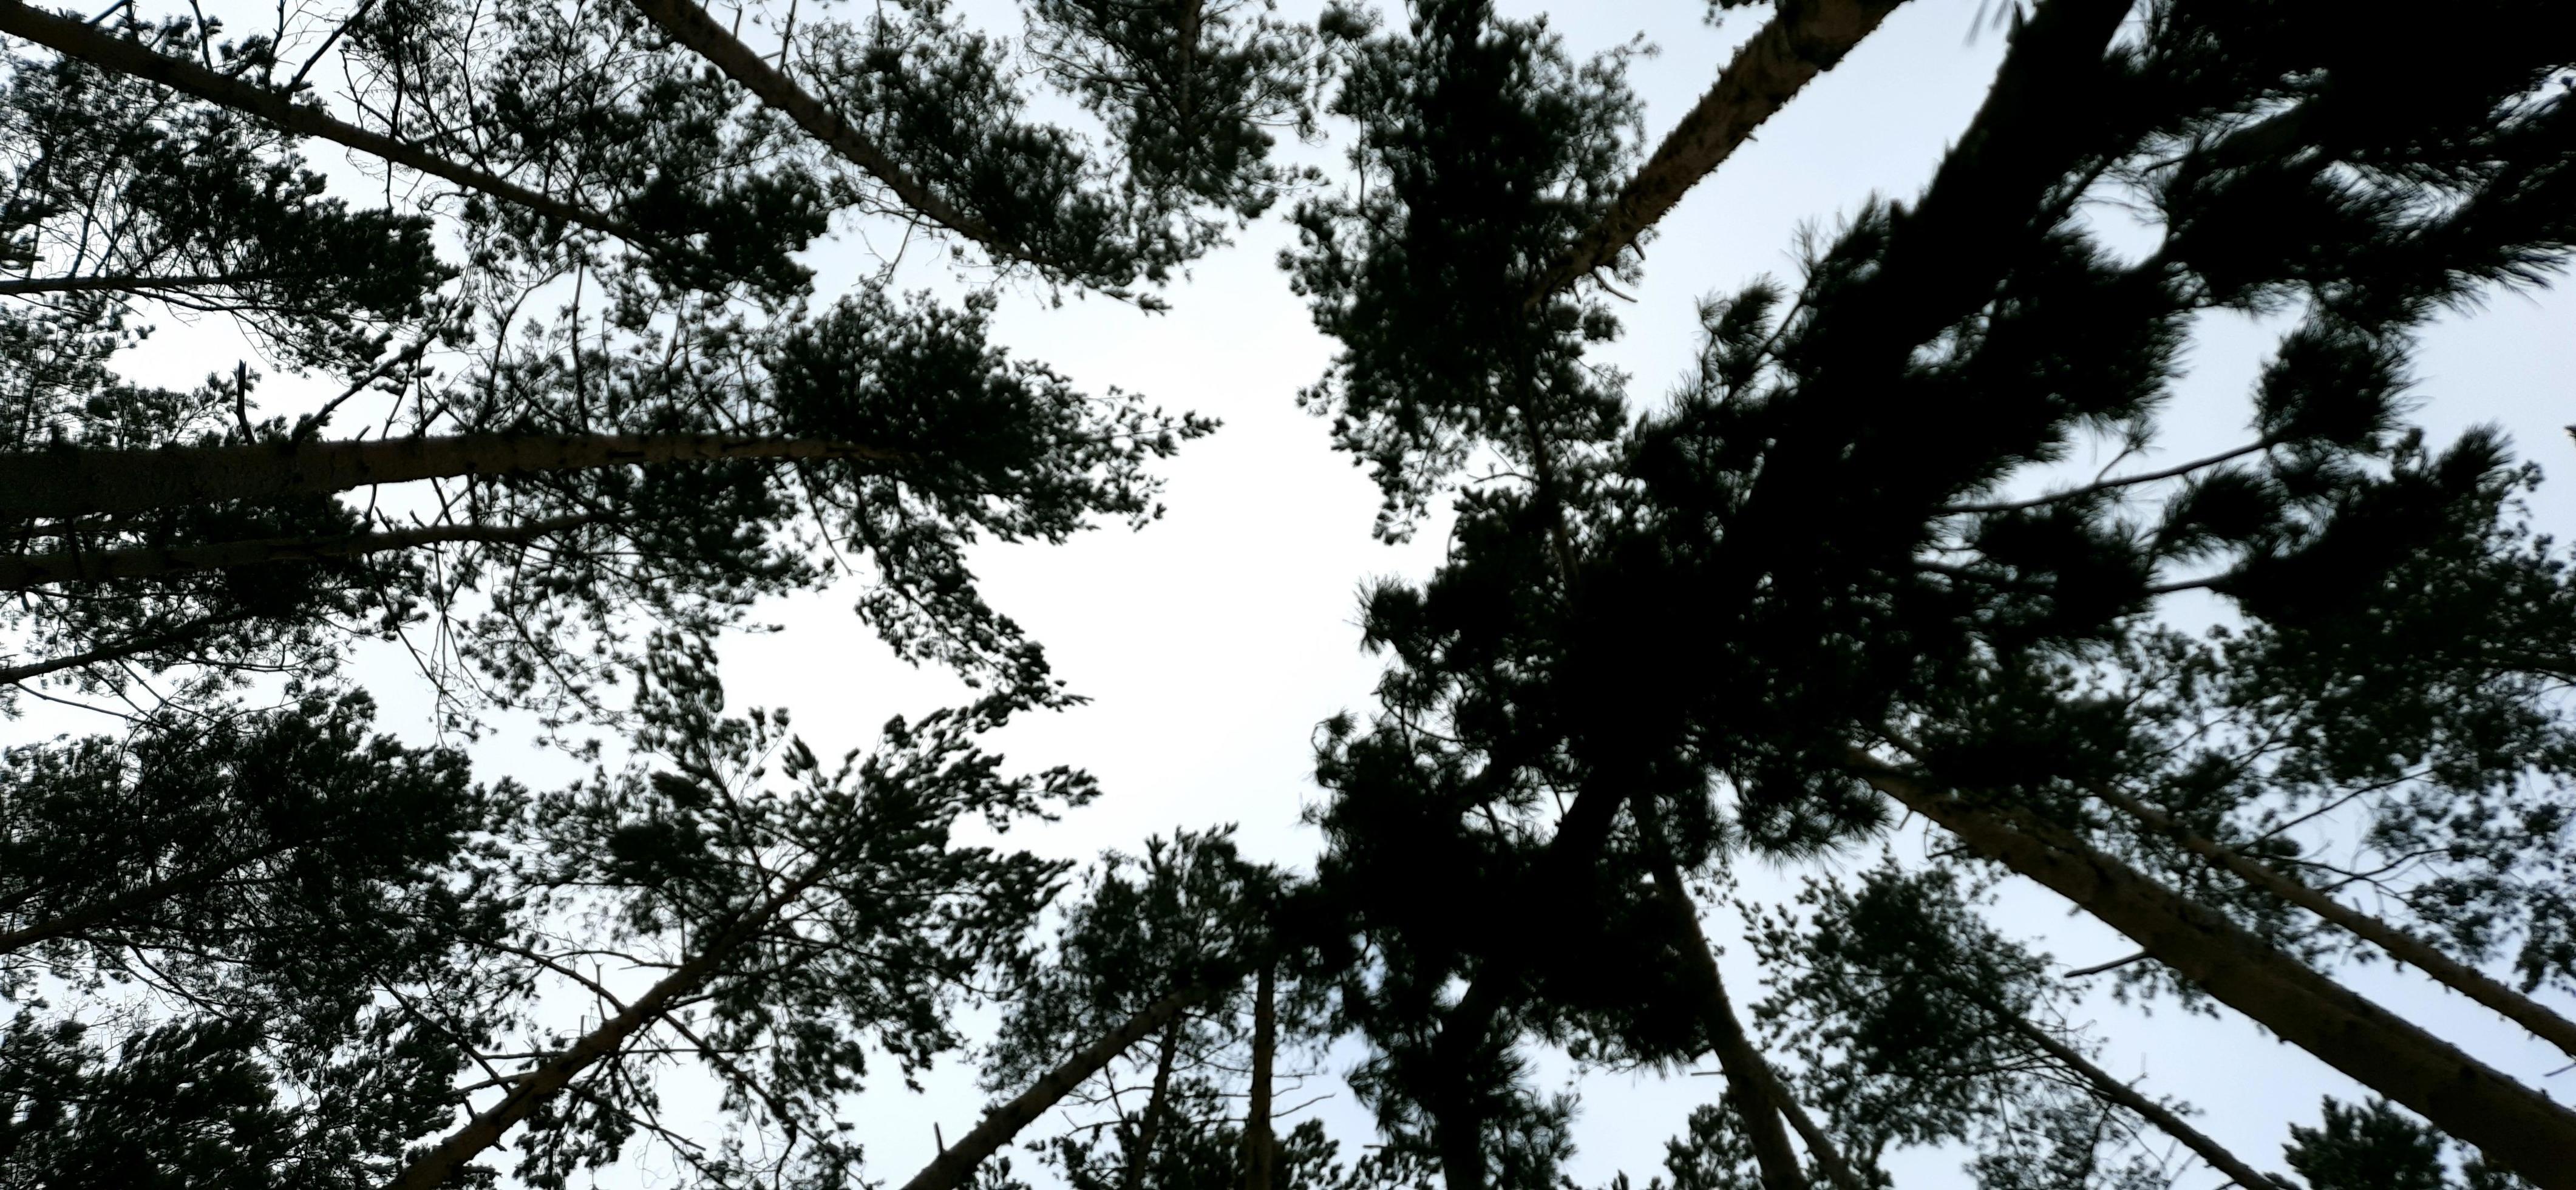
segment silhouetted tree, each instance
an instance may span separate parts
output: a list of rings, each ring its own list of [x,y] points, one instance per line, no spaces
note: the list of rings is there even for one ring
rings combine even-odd
[[[1795,290],[1764,282],[1707,305],[1701,366],[1665,406],[1631,413],[1621,377],[1585,357],[1616,331],[1588,283],[1544,274],[1622,189],[1630,105],[1610,61],[1583,72],[1535,31],[1464,2],[1419,4],[1409,32],[1350,31],[1351,67],[1335,105],[1361,122],[1365,197],[1305,206],[1291,274],[1343,351],[1312,398],[1379,480],[1397,526],[1469,469],[1446,559],[1427,583],[1384,583],[1366,598],[1366,641],[1393,661],[1373,720],[1331,723],[1322,750],[1327,889],[1341,889],[1372,949],[1366,1028],[1384,1076],[1362,1080],[1390,1130],[1420,1135],[1452,1188],[1548,1184],[1547,1148],[1523,1141],[1547,1110],[1514,1084],[1518,1046],[1543,1041],[1618,1061],[1674,1061],[1686,1050],[1656,1019],[1696,994],[1630,931],[1659,853],[1690,873],[1748,850],[1789,861],[1870,836],[1907,809],[2136,938],[2154,963],[2125,972],[2135,985],[2222,1002],[2544,1186],[2576,1176],[2576,1115],[2342,987],[2321,969],[2358,925],[2160,826],[2321,877],[2371,882],[2410,908],[2414,941],[2468,963],[2520,946],[2526,984],[2554,969],[2566,727],[2555,690],[2569,624],[2564,556],[2518,525],[2518,473],[2488,432],[2437,449],[2404,423],[2410,343],[2434,313],[2549,276],[2575,241],[2576,125],[2561,82],[2572,49],[2548,36],[2495,52],[2456,25],[2426,41],[2314,5],[2052,0],[2012,11],[2010,43],[1988,99],[1915,200],[1873,203],[1812,244]],[[2198,315],[2216,309],[2293,316],[2252,397],[2246,446],[2023,498],[2006,492],[2089,441],[2129,451],[2149,443]],[[2278,836],[2336,806],[2385,861],[2340,874]],[[2209,591],[2241,622],[2216,639],[2186,640],[2157,621],[2167,595]],[[2145,214],[2161,241],[2137,257],[2102,244],[2088,215],[2114,202]],[[2476,65],[2426,88],[2396,81],[2454,49]],[[2539,29],[2541,8],[2499,2],[2470,25]],[[1783,1185],[1777,1129],[1745,1140]]]

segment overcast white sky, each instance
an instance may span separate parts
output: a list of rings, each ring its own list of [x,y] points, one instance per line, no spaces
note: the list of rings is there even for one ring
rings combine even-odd
[[[1369,576],[1426,574],[1442,542],[1437,523],[1404,548],[1370,539],[1376,491],[1292,401],[1331,354],[1273,264],[1284,230],[1273,220],[1200,263],[1160,317],[1097,299],[1054,307],[1025,291],[1004,300],[999,339],[1095,390],[1115,386],[1225,419],[1224,429],[1167,464],[1169,517],[1141,534],[1099,531],[1064,547],[990,548],[977,559],[990,600],[1029,628],[1089,707],[1014,723],[998,743],[1018,765],[1078,764],[1099,775],[1107,795],[1028,841],[1046,853],[1085,857],[1178,827],[1235,822],[1254,856],[1303,868],[1319,843],[1297,818],[1314,799],[1309,733],[1328,714],[1368,710],[1376,663],[1358,652],[1354,593]],[[1655,401],[1694,356],[1694,300],[1767,273],[1790,277],[1795,230],[1848,212],[1873,192],[1910,198],[1980,101],[2002,47],[1989,0],[1913,0],[1836,70],[1820,79],[1663,222],[1622,341],[1604,357],[1630,371],[1636,398]],[[2114,1042],[2104,1064],[2205,1109],[2200,1126],[2260,1166],[2277,1168],[2287,1124],[2313,1122],[2319,1094],[2359,1097],[2344,1078],[2234,1019],[2195,1018],[2164,1005],[2151,1018],[2098,996],[2086,1006]],[[2576,418],[2576,301],[2561,293],[2498,297],[2476,318],[2450,320],[2430,337],[2418,369],[2437,441],[2479,421],[2496,421],[2554,477],[2576,461],[2560,425]],[[733,640],[723,670],[737,705],[786,706],[819,752],[864,745],[884,718],[956,702],[954,680],[898,666],[851,615],[846,590],[762,609],[784,632]],[[1712,31],[1697,0],[1558,5],[1552,21],[1579,55],[1643,34],[1662,51],[1633,70],[1655,136],[1686,109],[1767,11],[1743,10]],[[1715,1095],[1717,1079],[1585,1078],[1573,1176],[1594,1185],[1625,1168],[1642,1185],[1691,1107]],[[2154,459],[2183,459],[2246,440],[2244,391],[2275,329],[2213,317]],[[2461,1000],[2384,969],[2346,973],[2355,985],[2527,1082],[2576,1091],[2548,1052]],[[901,1179],[931,1154],[930,1120],[957,1134],[981,1107],[963,1069],[948,1069],[923,1096],[872,1091],[858,1120],[877,1176]],[[2003,920],[2073,966],[2119,957],[2132,948],[2041,894],[2008,888]],[[166,382],[193,383],[209,366],[203,353],[238,354],[218,327],[167,334],[135,370]],[[406,665],[387,655],[362,664],[395,729],[424,735],[426,696]],[[501,737],[479,747],[478,769],[539,782],[574,774],[563,760]],[[1966,1187],[1957,1154],[1928,1154],[1896,1166],[1905,1190]],[[1364,1118],[1346,1094],[1317,1108],[1347,1144],[1366,1139]],[[2576,498],[2557,482],[2537,508],[2544,530],[2576,528]],[[827,287],[872,265],[845,245],[814,254]],[[42,711],[0,729],[11,741],[85,725]],[[1756,998],[1757,974],[1741,944],[1724,961],[1739,1002]],[[1017,29],[1007,1],[962,4],[992,28]],[[907,284],[955,288],[936,272],[907,265]],[[1303,153],[1341,173],[1340,142]],[[1755,871],[1746,891],[1780,886],[1785,874]],[[2202,1169],[2182,1185],[2212,1187],[2224,1179]],[[1875,846],[1845,856],[1847,870],[1873,861]],[[1919,855],[1918,836],[1901,832],[1891,845]],[[1724,915],[1711,931],[1732,938],[1739,923]],[[1515,16],[1544,6],[1504,0]]]

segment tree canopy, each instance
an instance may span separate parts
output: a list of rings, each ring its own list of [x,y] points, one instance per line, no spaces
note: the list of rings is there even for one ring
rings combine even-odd
[[[2576,32],[2546,0],[2464,0],[2438,12],[2304,0],[2005,0],[1954,19],[1999,43],[1984,94],[1918,188],[1815,212],[1790,278],[1701,277],[1697,348],[1658,395],[1620,366],[1631,297],[1697,187],[1815,91],[1855,84],[1903,0],[1710,0],[1706,20],[1740,36],[1678,119],[1640,97],[1644,40],[1578,46],[1545,16],[1489,0],[1024,0],[1017,5],[380,0],[242,11],[0,2],[0,722],[83,724],[8,740],[0,766],[0,1186],[558,1187],[655,1175],[693,1186],[1573,1190],[1583,1074],[1714,1075],[1645,1183],[1674,1190],[1874,1190],[1940,1152],[1979,1190],[2576,1188],[2576,1118],[2547,1079],[2576,1056],[2576,570],[2534,505],[2544,469],[2495,426],[2443,431],[2418,366],[2438,327],[2555,285],[2576,247]],[[1301,855],[1246,846],[1241,799],[1206,789],[1201,821],[1134,823],[1095,862],[1055,824],[1105,792],[1089,771],[1005,761],[1002,734],[1088,701],[976,572],[989,553],[1162,518],[1166,467],[1221,425],[1031,357],[1009,319],[1092,301],[1145,320],[1200,299],[1193,268],[1273,230],[1278,274],[1322,345],[1294,397],[1376,490],[1378,539],[1441,538],[1430,567],[1363,586],[1355,641],[1381,668],[1369,701],[1315,724]],[[836,706],[779,708],[722,673],[724,647],[790,598],[843,599],[889,659],[953,677],[957,705],[912,709],[838,757],[799,734]],[[2283,1105],[2278,1151],[2232,1149],[2194,1108],[2107,1058],[2124,1016],[2154,1007],[2244,1022],[2336,1073],[2316,1111]],[[888,1164],[865,1103],[964,1069],[989,1105],[910,1168]],[[2270,338],[2217,453],[2145,458],[2213,418],[2177,398],[2224,319]],[[1996,906],[2034,896],[2135,944],[2130,957],[2070,972]],[[243,350],[174,385],[153,334],[174,325],[233,329]],[[2454,994],[2458,1012],[2401,1012],[2374,996],[2381,961]],[[550,746],[575,778],[523,776],[492,745]],[[1330,1085],[1362,1110],[1308,1114]]]

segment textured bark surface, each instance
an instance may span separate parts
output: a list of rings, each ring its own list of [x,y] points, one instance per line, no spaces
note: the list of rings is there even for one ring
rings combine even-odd
[[[469,542],[525,543],[601,521],[600,517],[547,518],[518,525],[437,525],[338,537],[261,539],[180,547],[70,551],[0,558],[0,590],[21,590],[53,583],[80,583],[122,578],[155,577],[265,564],[347,558],[437,544]]]
[[[2016,1034],[2063,1066],[2082,1077],[2098,1097],[2129,1110],[2179,1141],[2218,1171],[2228,1175],[2247,1190],[2297,1190],[2294,1185],[2278,1177],[2254,1169],[2211,1138],[2193,1128],[2173,1112],[2102,1069],[2019,1014],[2000,1014]]]
[[[2576,1057],[2576,1024],[2395,926],[2354,909],[2224,845],[2185,829],[2159,810],[2113,789],[2091,789],[2098,798],[2182,844],[2188,849],[2254,885],[2376,945],[2396,959],[2414,966],[2438,981],[2507,1017],[2570,1055]]]
[[[1541,279],[1536,293],[1547,295],[1614,261],[1700,181],[1724,161],[1810,81],[1836,64],[1904,0],[1782,0],[1774,17],[1737,52],[1708,91],[1664,139],[1650,159],[1626,185],[1602,220],[1586,232]]]
[[[966,1183],[976,1168],[1029,1124],[1135,1044],[1178,1018],[1180,1014],[1213,995],[1211,987],[1199,986],[1186,989],[1153,1004],[1040,1078],[1037,1082],[1019,1096],[990,1110],[980,1124],[905,1183],[901,1190],[951,1190]]]
[[[726,459],[854,459],[892,463],[903,456],[866,446],[815,439],[761,438],[695,434],[641,435],[477,435],[221,447],[178,447],[156,450],[51,450],[0,454],[0,521],[118,514],[228,500],[274,501],[381,484],[440,478],[512,475],[629,465]]]
[[[290,95],[229,77],[199,64],[160,54],[136,41],[107,33],[86,23],[39,10],[18,0],[0,0],[0,32],[23,38],[108,71],[154,81],[186,94],[256,116],[283,130],[325,139],[553,218],[634,241],[641,239],[618,219],[523,188],[497,176],[452,162],[426,149],[334,119],[318,107],[295,102]]]
[[[2418,1115],[2546,1190],[2576,1190],[2576,1114],[2323,976],[2207,909],[2181,897],[2061,829],[2016,815],[2013,820],[1921,785],[1856,750],[1850,763],[1877,789],[1950,831],[1972,849],[2051,889],[2140,944],[2149,955],[2272,1032]]]

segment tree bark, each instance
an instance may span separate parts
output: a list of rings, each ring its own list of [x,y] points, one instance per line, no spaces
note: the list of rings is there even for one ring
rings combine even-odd
[[[81,21],[45,12],[18,0],[0,0],[0,32],[27,39],[106,71],[154,81],[186,94],[256,116],[285,131],[325,139],[553,218],[643,244],[640,235],[619,220],[521,187],[491,174],[452,162],[426,149],[334,119],[316,106],[297,103],[291,95],[227,76],[199,64],[157,53],[138,41],[110,34]]]
[[[1176,1015],[1166,1027],[1160,1041],[1155,1072],[1147,1101],[1135,1134],[1134,1150],[1130,1152],[1121,1181],[1122,1190],[1137,1190],[1141,1187],[1165,1111],[1169,1084],[1178,1045],[1182,1020]]]
[[[136,450],[52,450],[0,453],[0,522],[116,514],[226,500],[271,501],[328,494],[363,486],[459,476],[498,476],[672,462],[726,459],[854,459],[892,463],[904,456],[868,446],[818,439],[749,437],[676,433],[628,435],[478,435]]]
[[[1533,294],[1540,299],[1611,263],[1674,206],[1689,189],[1715,169],[1816,76],[1832,68],[1904,0],[1783,0],[1773,18],[1735,54],[1713,85],[1663,140],[1651,158],[1628,182],[1601,220],[1584,233],[1541,278]]]
[[[587,515],[539,520],[517,525],[438,525],[338,537],[272,538],[189,546],[57,552],[0,559],[0,590],[21,590],[53,583],[87,583],[119,578],[154,577],[274,563],[346,558],[453,542],[523,543],[602,521],[601,517]]]
[[[1158,1001],[1052,1070],[1017,1097],[990,1110],[977,1127],[946,1149],[905,1184],[901,1190],[956,1190],[981,1163],[1047,1110],[1133,1045],[1213,994],[1213,989],[1203,985],[1189,988]]]
[[[2572,1056],[2576,1056],[2576,1024],[2393,925],[2353,909],[2292,878],[2178,824],[2161,811],[2115,789],[2091,787],[2090,791],[2108,804],[2181,843],[2184,847],[2256,886],[2370,942],[2398,960],[2416,966],[2434,979],[2503,1015]]]
[[[414,1161],[388,1184],[388,1190],[429,1190],[447,1183],[472,1159],[498,1143],[505,1132],[569,1086],[579,1073],[621,1049],[629,1040],[672,1010],[676,1002],[697,989],[733,951],[750,941],[782,911],[834,871],[833,861],[818,858],[798,877],[754,909],[730,922],[715,939],[611,1018],[578,1040],[570,1049],[514,1080],[501,1102],[474,1117]]]
[[[2169,1110],[2113,1076],[2018,1013],[1999,1013],[2000,1018],[2020,1037],[2084,1079],[2098,1097],[2132,1112],[2175,1138],[2217,1170],[2248,1190],[2295,1190],[2288,1182],[2257,1170]]]
[[[1849,762],[1874,787],[1945,828],[1976,851],[2050,888],[2140,944],[2145,950],[2217,999],[2392,1101],[2397,1102],[2546,1190],[2576,1190],[2576,1114],[2272,948],[2215,912],[2187,900],[2057,827],[2016,814],[2014,820],[1931,790],[1855,748]]]
[[[1276,1042],[1275,963],[1263,966],[1258,976],[1254,1008],[1254,1028],[1250,1087],[1244,1134],[1246,1157],[1246,1190],[1272,1190],[1277,1153],[1273,1125],[1273,1079]]]

